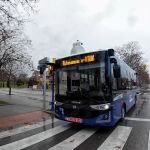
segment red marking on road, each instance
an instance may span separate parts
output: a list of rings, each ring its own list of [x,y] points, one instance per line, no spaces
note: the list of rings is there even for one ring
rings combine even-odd
[[[36,112],[31,112],[23,114],[12,116],[4,117],[0,117],[0,128],[6,128],[18,125],[19,124],[28,124],[32,123],[36,121],[38,121],[44,118],[46,119],[47,118],[51,115],[50,114],[40,111],[34,111]]]

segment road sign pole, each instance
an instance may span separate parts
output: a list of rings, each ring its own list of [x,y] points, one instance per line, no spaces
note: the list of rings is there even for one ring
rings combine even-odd
[[[47,109],[46,108],[46,68],[43,74],[43,110]]]
[[[51,75],[52,79],[52,94],[51,107],[51,111],[54,111],[54,73],[53,71]]]
[[[40,60],[39,61],[38,69],[40,70],[40,74],[43,74],[43,108],[45,111],[46,107],[46,71],[47,65],[51,65],[53,69],[55,63],[55,59],[53,59],[53,63],[51,63],[50,64],[49,59],[50,58],[46,57]],[[52,85],[52,99],[50,103],[51,107],[51,109],[50,107],[51,111],[54,111],[54,72],[53,71],[55,70],[51,69],[53,70],[49,70],[52,71],[51,77]]]

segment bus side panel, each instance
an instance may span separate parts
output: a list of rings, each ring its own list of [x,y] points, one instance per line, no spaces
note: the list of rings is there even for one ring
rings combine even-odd
[[[129,111],[130,107],[130,101],[129,103],[130,95],[131,91],[127,91],[124,93],[124,97],[123,100],[126,105],[126,112]]]
[[[135,91],[129,91],[125,94],[124,95],[124,99],[126,106],[126,111],[128,111],[132,108],[135,103],[135,99],[136,93]]]
[[[122,101],[121,103],[122,99],[121,98],[114,100],[112,103],[113,109],[112,107],[112,111],[113,115],[112,113],[113,117],[113,121],[115,124],[118,120],[119,122],[119,120],[121,117],[121,111]]]

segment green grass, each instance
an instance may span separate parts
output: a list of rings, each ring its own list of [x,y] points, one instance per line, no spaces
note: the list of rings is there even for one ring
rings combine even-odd
[[[10,87],[19,89],[23,88],[27,88],[28,86],[28,84],[27,83],[19,86],[15,84],[15,86],[12,82],[11,85],[12,86]],[[1,80],[0,83],[0,88],[3,88],[3,82]],[[4,89],[5,88],[9,88],[7,86],[7,82],[4,82]]]
[[[3,86],[3,82],[1,80],[0,82],[0,88],[2,88]],[[4,87],[8,87],[7,86],[7,82],[4,82]]]
[[[17,85],[14,87],[19,89],[23,88],[27,88],[29,86],[26,84],[18,86]]]
[[[10,103],[3,101],[0,100],[0,106],[9,105]]]

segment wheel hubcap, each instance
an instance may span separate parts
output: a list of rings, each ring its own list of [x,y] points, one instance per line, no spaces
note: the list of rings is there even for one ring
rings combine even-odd
[[[125,116],[125,111],[123,107],[122,109],[122,118],[126,117]]]

